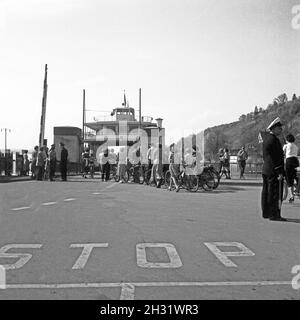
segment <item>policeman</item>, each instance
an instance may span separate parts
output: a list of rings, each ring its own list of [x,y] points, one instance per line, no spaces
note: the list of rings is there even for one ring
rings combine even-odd
[[[61,153],[60,168],[62,181],[67,181],[67,164],[68,152],[63,142],[60,142],[61,149]]]
[[[282,132],[282,125],[279,118],[274,119],[267,128],[268,132],[264,134],[263,141],[263,166],[262,170],[263,186],[261,196],[262,216],[271,220],[282,221],[286,221],[286,219],[281,217],[281,212],[280,200],[282,200],[282,192],[279,196],[279,184],[281,184],[281,191],[284,172],[284,156],[281,143],[278,138]]]

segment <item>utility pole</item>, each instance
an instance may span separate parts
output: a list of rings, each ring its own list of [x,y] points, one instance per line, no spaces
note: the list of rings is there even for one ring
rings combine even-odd
[[[1,132],[4,131],[5,133],[5,175],[9,175],[8,169],[8,165],[7,161],[8,157],[7,146],[7,132],[11,132],[12,131],[8,128],[1,128]]]
[[[4,131],[5,133],[5,156],[7,153],[7,131],[10,132],[12,131],[8,128],[1,128],[1,132]]]
[[[83,116],[82,120],[83,118],[82,129],[82,137],[83,145],[84,147],[85,131],[85,125],[86,117],[85,113],[86,111],[85,96],[85,89],[83,89]]]
[[[142,123],[141,114],[141,88],[139,88],[139,126],[141,129],[141,121]]]
[[[44,144],[44,141],[45,125],[46,107],[47,93],[48,86],[47,81],[47,73],[48,67],[47,69],[47,64],[45,64],[45,72],[44,83],[43,92],[42,105],[42,109],[40,126],[39,145],[41,148]]]

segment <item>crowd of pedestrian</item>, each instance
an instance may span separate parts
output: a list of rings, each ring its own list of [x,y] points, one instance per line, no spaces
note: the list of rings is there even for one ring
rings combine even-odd
[[[218,156],[219,158],[219,173],[222,178],[223,173],[225,175],[226,179],[231,179],[230,170],[230,156],[229,149],[227,148],[222,148],[220,149],[219,150]]]
[[[231,179],[231,172],[230,167],[231,159],[231,155],[228,148],[220,148],[218,153],[219,163],[219,174],[221,178],[224,175],[226,179]],[[242,146],[239,151],[238,151],[236,156],[236,160],[239,170],[239,178],[241,179],[245,179],[244,175],[246,166],[246,162],[248,158],[248,154],[245,148],[245,146]]]
[[[133,147],[129,148],[126,146],[121,147],[118,153],[115,153],[114,149],[106,147],[101,151],[96,159],[93,153],[94,152],[87,147],[81,156],[82,170],[82,176],[86,179],[89,173],[92,177],[96,161],[99,162],[100,176],[102,181],[105,182],[110,180],[112,176],[118,176],[119,180],[119,183],[126,183],[126,174],[128,174],[130,168],[133,168],[133,182],[139,183],[139,176],[141,173],[141,169],[144,169],[146,174],[145,176],[146,180],[150,180],[154,176],[159,176],[160,172],[159,167],[159,147],[155,148],[153,144],[150,144],[146,156],[147,158],[145,162],[141,153],[140,146]]]
[[[170,152],[169,157],[164,153],[162,151],[162,145],[156,145],[152,143],[148,147],[147,151],[145,154],[146,159],[143,158],[139,145],[131,147],[124,146],[120,148],[119,152],[115,154],[114,149],[104,148],[96,158],[100,165],[100,176],[102,181],[106,182],[116,176],[119,183],[127,183],[129,174],[133,174],[132,182],[137,183],[141,183],[141,176],[145,184],[154,184],[159,188],[161,185],[164,176],[167,170],[170,170],[171,174],[171,184],[169,190],[172,190],[172,184],[176,185],[174,190],[179,191],[178,181],[178,174],[184,169],[188,170],[188,169],[196,166],[196,148],[195,146],[190,150],[186,148],[183,162],[180,158],[182,154],[174,150],[175,146],[173,143],[170,147]],[[82,170],[82,177],[87,178],[88,174],[92,172],[95,165],[95,158],[92,151],[86,148],[81,156]],[[193,160],[187,159],[191,157]]]
[[[55,144],[52,144],[50,149],[46,146],[35,146],[32,154],[31,167],[31,178],[34,180],[40,180],[38,181],[46,180],[55,181],[55,175],[57,163],[57,156],[55,148]],[[60,167],[61,177],[62,181],[67,181],[67,172],[68,152],[63,142],[60,143],[61,152],[60,163]]]
[[[176,144],[172,143],[169,148],[169,154],[166,156],[163,152],[161,161],[162,165],[160,167],[159,154],[159,150],[162,146],[150,144],[146,154],[146,162],[142,157],[139,146],[133,148],[129,148],[125,146],[120,148],[119,153],[115,154],[114,149],[104,148],[97,158],[100,165],[100,176],[102,181],[107,181],[111,179],[111,172],[119,177],[119,183],[123,183],[126,181],[125,176],[131,167],[133,168],[133,182],[139,183],[139,175],[143,174],[146,182],[151,181],[160,181],[167,170],[170,170],[171,176],[171,183],[169,189],[172,190],[174,185],[176,191],[180,190],[177,182],[179,173],[184,170],[193,172],[197,163],[199,168],[200,160],[196,158],[199,154],[195,145],[190,148],[185,148],[183,156],[181,152],[175,151]],[[96,159],[92,151],[87,147],[81,155],[82,171],[82,177],[87,178],[89,174],[93,178]],[[219,172],[220,176],[225,175],[226,179],[231,179],[230,160],[231,155],[228,148],[221,148],[218,153],[219,161]],[[248,154],[243,145],[237,154],[237,162],[240,174],[240,179],[245,179],[244,175]]]
[[[200,162],[198,158],[199,153],[196,147],[186,148],[183,154],[177,151],[174,143],[169,146],[168,159],[161,149],[162,145],[150,144],[144,160],[139,144],[130,148],[126,146],[121,147],[117,154],[112,148],[104,147],[97,157],[90,148],[85,149],[81,156],[82,168],[82,175],[85,179],[89,174],[93,178],[97,161],[100,165],[100,177],[103,182],[109,181],[115,175],[120,183],[128,182],[128,174],[130,167],[133,175],[133,182],[139,183],[140,176],[143,175],[144,183],[154,182],[158,188],[166,171],[170,170],[170,183],[168,189],[178,191],[180,187],[179,182],[179,175],[190,170],[191,174],[195,174],[195,169]],[[282,181],[284,176],[287,182],[289,195],[289,202],[293,202],[295,193],[295,181],[297,181],[296,168],[299,167],[298,154],[299,149],[295,143],[295,138],[291,133],[285,137],[286,143],[283,147],[278,137],[282,134],[282,125],[279,118],[276,118],[268,127],[261,138],[263,145],[263,165],[262,170],[263,186],[261,198],[263,217],[271,219],[284,221],[280,214],[280,201],[282,197]],[[57,162],[55,146],[53,143],[50,150],[45,146],[35,146],[32,156],[31,170],[32,179],[54,181]],[[231,179],[230,164],[230,153],[228,148],[221,148],[218,153],[220,178],[224,174],[226,179]],[[63,142],[60,142],[60,161],[59,165],[62,181],[67,181],[67,174],[68,152]],[[243,145],[238,152],[236,158],[239,170],[240,179],[245,179],[244,175],[248,153]],[[23,156],[23,170],[29,175],[29,162],[28,155],[26,151]],[[198,171],[196,175],[202,173]]]

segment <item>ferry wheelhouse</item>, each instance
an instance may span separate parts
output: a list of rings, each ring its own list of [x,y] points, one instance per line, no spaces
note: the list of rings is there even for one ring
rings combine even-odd
[[[146,135],[149,143],[156,141],[164,145],[165,137],[165,130],[162,126],[162,118],[157,118],[155,123],[153,117],[139,115],[139,120],[136,119],[135,113],[135,109],[127,106],[121,106],[113,109],[110,115],[104,116],[100,118],[94,118],[94,122],[84,122],[84,128],[83,141],[84,145],[89,147],[90,150],[95,150],[104,143],[106,142],[108,146],[120,146],[125,145],[130,146],[136,142],[141,136],[141,131],[144,136]]]

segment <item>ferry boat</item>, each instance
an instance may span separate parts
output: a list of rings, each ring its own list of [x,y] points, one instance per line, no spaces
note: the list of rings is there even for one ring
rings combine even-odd
[[[139,112],[139,119],[136,118],[135,109],[123,104],[122,102],[122,107],[117,107],[112,110],[109,116],[103,116],[100,118],[94,118],[94,122],[84,122],[84,128],[83,141],[84,145],[89,147],[90,150],[95,150],[105,142],[106,142],[108,146],[120,146],[125,144],[129,146],[135,143],[141,135],[141,131],[143,130],[143,135],[147,135],[148,141],[148,145],[156,139],[163,145],[165,141],[165,130],[162,126],[162,119],[160,118],[155,119],[155,123],[153,117],[147,116],[141,116],[141,112]]]

